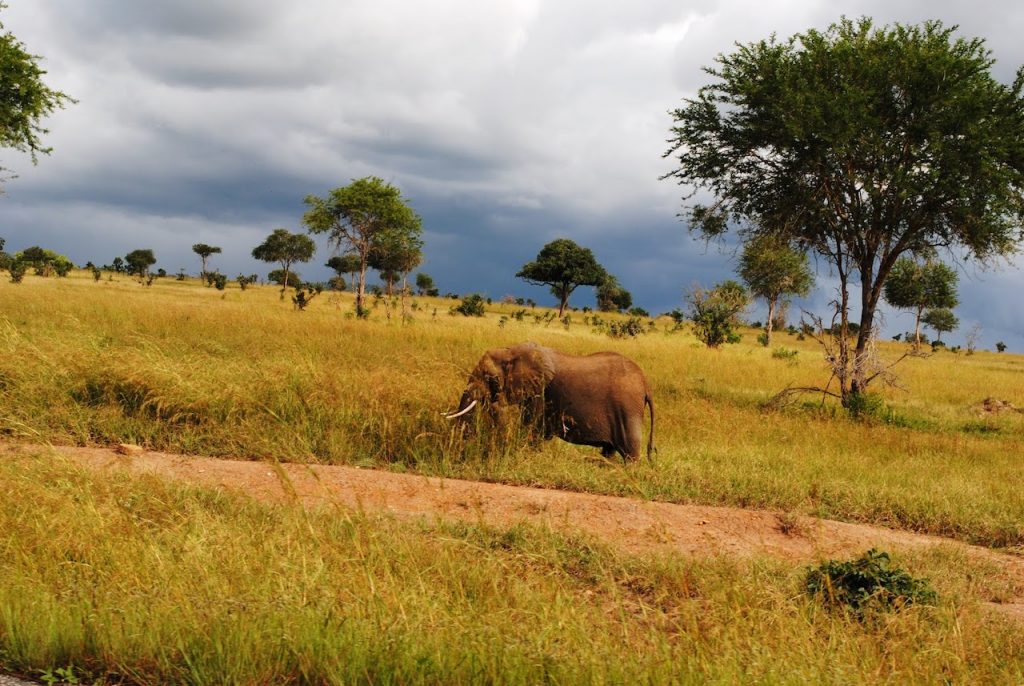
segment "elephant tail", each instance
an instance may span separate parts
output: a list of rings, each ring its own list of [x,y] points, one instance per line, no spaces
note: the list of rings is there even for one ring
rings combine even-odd
[[[654,440],[655,412],[650,390],[648,390],[645,395],[644,401],[648,408],[650,413],[650,428],[647,449],[647,455],[649,461],[652,457],[652,453],[656,451],[653,444]]]

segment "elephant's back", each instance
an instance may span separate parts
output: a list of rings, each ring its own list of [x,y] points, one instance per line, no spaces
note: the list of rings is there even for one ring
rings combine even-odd
[[[624,392],[636,393],[642,397],[648,393],[648,385],[642,369],[633,361],[618,353],[606,351],[580,356],[562,355],[557,364],[559,378],[573,386],[584,386],[592,390],[607,392],[615,389],[619,395]]]

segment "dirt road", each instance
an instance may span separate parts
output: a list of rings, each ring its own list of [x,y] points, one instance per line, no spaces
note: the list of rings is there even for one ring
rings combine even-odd
[[[107,449],[55,447],[45,448],[95,470],[126,469],[136,473],[149,473],[202,485],[239,491],[264,501],[298,500],[307,506],[334,504],[370,513],[388,513],[398,517],[440,518],[509,526],[523,521],[564,531],[581,531],[630,553],[663,552],[706,555],[710,552],[738,556],[766,555],[801,563],[827,558],[855,556],[870,548],[950,546],[975,558],[995,562],[1024,589],[1024,558],[947,539],[884,528],[746,509],[662,503],[618,497],[401,474],[352,467],[280,464],[186,456],[154,452],[126,456]],[[1024,620],[1024,598],[999,608]],[[0,452],[29,449],[0,444]]]

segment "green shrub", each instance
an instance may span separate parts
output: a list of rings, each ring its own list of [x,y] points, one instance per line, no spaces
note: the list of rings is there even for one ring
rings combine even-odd
[[[771,355],[773,359],[777,359],[794,362],[798,354],[798,351],[794,349],[789,349],[781,346],[780,348],[773,350]]]
[[[471,294],[464,297],[459,305],[450,309],[451,314],[461,314],[464,316],[470,316],[483,317],[485,313],[484,298],[479,294]]]
[[[871,549],[859,558],[844,562],[832,560],[822,563],[817,569],[809,568],[805,583],[807,591],[827,606],[848,608],[860,617],[868,607],[888,610],[899,610],[911,604],[934,605],[939,598],[926,579],[917,579],[904,570],[892,566],[888,553]]]
[[[642,319],[639,317],[631,317],[627,320],[622,322],[611,322],[608,328],[608,335],[614,338],[624,338],[628,337],[633,338],[645,332]]]

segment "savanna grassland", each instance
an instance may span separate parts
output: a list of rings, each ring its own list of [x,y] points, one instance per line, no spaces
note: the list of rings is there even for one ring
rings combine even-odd
[[[688,503],[725,504],[891,526],[997,548],[1024,546],[1024,497],[1018,485],[1024,414],[981,412],[986,396],[1021,404],[1022,357],[983,351],[906,359],[896,368],[902,389],[878,387],[886,407],[859,421],[814,397],[781,410],[766,410],[765,402],[785,387],[819,385],[828,378],[817,343],[781,333],[774,344],[797,353],[785,360],[756,343],[753,329],[736,345],[709,351],[665,317],[636,339],[612,339],[573,313],[570,325],[535,323],[533,310],[495,303],[483,319],[448,315],[452,300],[417,298],[410,323],[379,305],[368,322],[353,320],[349,296],[324,293],[299,313],[270,286],[222,291],[164,279],[147,288],[127,278],[100,282],[78,275],[0,284],[0,433],[9,441],[79,445],[131,442],[170,452],[248,459],[343,464]],[[383,517],[260,503],[216,491],[127,476],[104,478],[39,453],[0,461],[0,667],[28,674],[67,665],[94,679],[116,676],[134,683],[535,683],[812,682],[851,683],[1018,682],[1024,679],[1024,630],[980,604],[1018,594],[997,572],[948,550],[893,551],[899,564],[934,581],[940,603],[860,619],[823,609],[800,589],[806,569],[778,561],[629,557],[596,541],[524,527],[507,530],[441,523],[412,525]],[[578,353],[615,349],[640,363],[655,389],[657,456],[628,465],[558,441],[536,444],[482,435],[464,442],[439,414],[455,407],[467,374],[484,349],[526,340]],[[882,357],[896,359],[905,347],[884,342]]]

